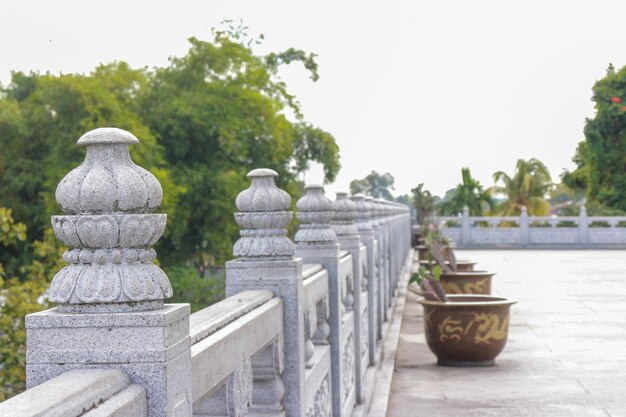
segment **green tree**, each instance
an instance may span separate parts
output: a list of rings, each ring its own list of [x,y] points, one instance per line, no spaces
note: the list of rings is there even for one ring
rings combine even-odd
[[[350,191],[352,195],[360,193],[371,196],[375,198],[382,198],[388,200],[393,200],[394,198],[390,190],[394,190],[394,184],[395,180],[393,176],[389,173],[380,174],[373,170],[364,178],[351,181],[350,186]]]
[[[549,215],[550,211],[550,205],[545,196],[552,190],[553,186],[550,174],[546,166],[536,158],[532,158],[528,160],[518,159],[513,176],[510,176],[503,171],[499,171],[493,174],[494,182],[497,184],[490,188],[490,192],[494,195],[503,194],[507,199],[498,205],[495,210],[498,213],[505,215],[520,215],[522,206],[526,207],[530,215],[542,216]]]
[[[44,294],[48,287],[50,280],[50,271],[59,270],[62,262],[61,248],[56,244],[55,239],[50,230],[45,233],[43,241],[37,241],[33,243],[34,255],[30,262],[21,268],[18,276],[9,275],[0,262],[0,364],[0,402],[23,391],[25,387],[26,335],[24,320],[25,315],[42,310],[48,306]],[[26,240],[26,227],[23,223],[15,222],[10,209],[0,207],[0,244],[5,250]]]
[[[262,56],[256,56],[243,40],[217,31],[212,43],[190,37],[190,48],[186,56],[171,58],[169,66],[157,69],[150,80],[149,87],[140,98],[142,116],[164,149],[168,167],[177,183],[185,186],[186,192],[180,199],[173,233],[162,241],[164,262],[191,264],[202,272],[211,265],[220,264],[231,256],[232,244],[239,232],[233,218],[235,196],[250,183],[244,175],[253,168],[267,167],[279,172],[278,184],[295,196],[299,190],[297,175],[307,169],[309,161],[320,162],[324,168],[326,181],[333,181],[340,167],[337,146],[332,135],[303,121],[300,106],[277,74],[279,66],[298,61],[303,63],[313,78],[317,78],[317,68],[311,55],[294,49]],[[285,115],[290,112],[297,117],[293,122]]]
[[[481,216],[485,210],[493,210],[495,206],[495,201],[488,191],[483,188],[479,181],[472,177],[469,168],[465,167],[461,169],[462,178],[462,182],[453,189],[448,198],[443,200],[439,206],[439,210],[442,215],[455,215],[463,211],[464,207],[468,207],[470,215],[475,216]]]
[[[231,256],[231,247],[239,232],[232,215],[236,194],[247,186],[246,172],[261,166],[273,168],[280,174],[279,184],[296,197],[301,187],[296,178],[314,161],[323,165],[326,181],[333,181],[340,168],[338,148],[331,134],[304,121],[299,104],[278,75],[279,66],[301,61],[314,80],[318,78],[314,55],[292,48],[282,52],[257,57],[237,33],[243,28],[235,28],[227,32],[217,32],[212,43],[190,38],[190,50],[185,56],[171,59],[170,65],[150,71],[133,69],[123,62],[102,65],[89,75],[70,74],[61,76],[15,73],[0,97],[0,129],[3,141],[3,151],[0,155],[0,185],[2,204],[12,207],[15,217],[28,225],[32,238],[41,240],[49,224],[49,216],[58,212],[53,193],[60,179],[83,160],[83,150],[74,143],[87,130],[103,126],[116,126],[130,131],[140,138],[140,144],[131,147],[131,155],[136,162],[155,174],[163,186],[165,199],[160,210],[168,213],[168,224],[165,235],[156,248],[165,264],[197,267],[201,276],[206,267],[221,263]],[[16,272],[33,251],[32,245],[28,242],[10,247],[0,255],[8,270]],[[296,115],[294,122],[286,114]]]
[[[585,189],[588,202],[611,209],[626,210],[626,67],[616,71],[613,65],[609,65],[606,75],[594,84],[592,100],[595,104],[595,114],[593,118],[586,120],[584,131],[585,139],[579,143],[573,160],[578,167],[573,172],[565,172],[562,177],[563,181],[572,188]]]
[[[416,210],[416,215],[418,224],[425,225],[425,220],[433,215],[435,208],[436,197],[433,196],[430,191],[425,189],[423,183],[420,183],[419,185],[411,190],[413,199],[413,204]]]
[[[163,151],[152,132],[140,119],[136,106],[136,95],[147,80],[144,71],[132,70],[124,62],[101,66],[89,75],[70,74],[61,76],[13,73],[11,83],[4,91],[4,97],[0,99],[0,131],[8,133],[2,135],[3,150],[0,154],[0,187],[2,204],[12,208],[15,218],[28,225],[30,237],[34,240],[43,240],[45,231],[50,228],[50,215],[60,213],[54,197],[57,184],[69,171],[80,164],[84,158],[84,149],[76,145],[76,140],[87,131],[101,126],[116,126],[130,131],[140,138],[140,144],[132,146],[130,151],[133,158],[137,163],[154,173],[164,188],[164,201],[160,209],[176,219],[177,198],[185,187],[173,182],[163,156]],[[29,261],[34,249],[31,242],[15,245],[0,253],[0,262],[4,262],[10,275],[17,275],[21,267]],[[169,221],[167,234],[173,225]]]

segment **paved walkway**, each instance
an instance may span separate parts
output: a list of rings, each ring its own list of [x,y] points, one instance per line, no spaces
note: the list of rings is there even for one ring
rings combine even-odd
[[[516,416],[550,417],[554,416],[583,417],[604,416],[626,416],[626,251],[458,251],[458,257],[478,261],[477,269],[487,269],[498,273],[494,278],[494,293],[516,299],[520,302],[512,307],[508,344],[496,361],[498,365],[488,368],[460,368],[438,367],[424,339],[421,307],[411,292],[407,297],[387,417],[431,416],[435,417]]]

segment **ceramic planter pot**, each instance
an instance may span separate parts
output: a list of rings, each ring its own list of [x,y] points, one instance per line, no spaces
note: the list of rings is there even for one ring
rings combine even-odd
[[[447,294],[482,294],[487,295],[491,294],[491,281],[495,273],[484,271],[455,271],[457,272],[444,273],[442,272],[440,276],[440,280],[444,289]]]
[[[504,298],[491,296],[470,294],[472,295],[450,295],[448,302],[431,301],[423,299],[419,300],[424,309],[424,320],[426,340],[431,351],[436,355],[438,365],[466,367],[473,366],[491,366],[495,364],[495,359],[503,349],[507,341],[510,313],[510,306],[516,302]]]
[[[418,253],[418,257],[420,261],[428,261],[428,248],[424,245],[418,245],[414,248]],[[449,249],[445,249],[444,257],[447,262],[449,255]]]
[[[473,271],[476,264],[476,262],[474,262],[467,260],[457,260],[456,262],[457,268],[457,272],[460,272]],[[419,266],[423,266],[428,269],[429,269],[429,265],[432,267],[433,264],[430,264],[429,263],[428,260],[420,260],[419,264],[421,265]],[[449,262],[446,262],[447,265],[449,265]]]
[[[417,245],[415,248],[418,254],[418,259],[421,261],[427,261],[428,259],[428,250],[425,245]]]

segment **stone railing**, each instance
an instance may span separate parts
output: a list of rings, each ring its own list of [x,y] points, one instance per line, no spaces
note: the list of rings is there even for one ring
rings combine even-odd
[[[334,202],[325,197],[322,186],[309,185],[296,207],[299,228],[292,243],[286,232],[292,217],[290,196],[274,184],[275,171],[261,168],[250,172],[251,186],[237,196],[235,218],[241,229],[241,236],[232,249],[236,259],[226,263],[226,299],[190,315],[189,304],[164,304],[173,293],[168,278],[154,262],[156,254],[152,248],[165,229],[166,214],[155,214],[163,194],[156,178],[131,162],[127,146],[139,141],[129,133],[116,129],[98,129],[82,136],[77,144],[87,146],[86,160],[60,182],[55,196],[65,214],[51,218],[55,234],[69,248],[63,256],[68,265],[54,277],[47,295],[58,307],[27,316],[27,391],[0,404],[0,416],[174,417],[209,416],[362,416],[369,410],[398,284],[407,280],[410,267],[410,217],[406,206],[357,195],[351,199],[340,192]]]
[[[454,217],[438,217],[437,221],[445,223],[444,234],[454,241],[458,248],[591,248],[605,249],[616,248],[626,248],[626,217],[613,217],[587,216],[586,210],[583,205],[579,216],[561,216],[557,217],[529,216],[524,207],[520,216],[498,217],[486,217],[470,216],[466,209],[461,215]]]

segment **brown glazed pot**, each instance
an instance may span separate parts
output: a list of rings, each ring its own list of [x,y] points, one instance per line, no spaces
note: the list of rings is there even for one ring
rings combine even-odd
[[[491,281],[495,273],[484,271],[457,271],[455,272],[446,273],[442,272],[440,276],[440,280],[444,289],[447,294],[482,294],[487,295],[491,294]]]
[[[431,301],[423,299],[418,300],[424,309],[424,321],[426,340],[430,349],[437,357],[437,365],[466,367],[473,366],[491,366],[495,364],[495,359],[505,346],[508,334],[510,306],[516,302],[499,297],[473,294],[469,295],[450,295],[448,302]]]
[[[473,271],[476,264],[476,262],[474,262],[467,260],[457,260],[456,262],[457,268],[457,272]],[[419,264],[421,265],[419,266],[424,266],[425,268],[429,268],[429,265],[433,265],[434,264],[429,264],[428,260],[420,260]],[[449,262],[446,262],[447,265],[449,265]]]
[[[423,245],[418,245],[414,248],[416,249],[418,254],[418,259],[421,260],[419,261],[428,260],[428,250],[426,246],[422,244]]]

